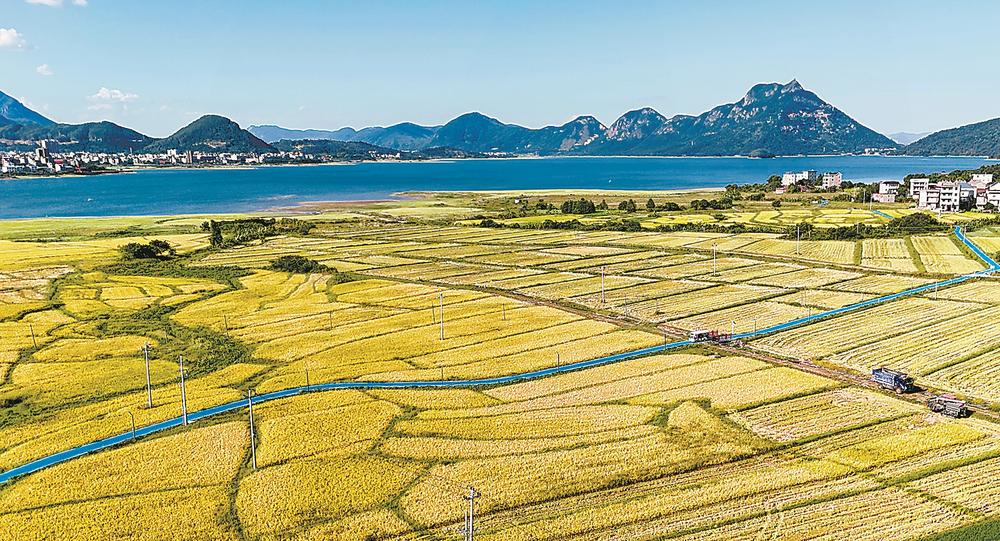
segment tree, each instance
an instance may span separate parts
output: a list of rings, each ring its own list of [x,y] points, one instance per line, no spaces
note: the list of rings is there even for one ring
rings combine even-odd
[[[651,212],[656,210],[656,205],[653,199],[649,198],[646,203],[646,209]]]
[[[771,205],[772,205],[772,207],[776,209],[780,207],[781,205],[781,201],[779,200],[774,200]]]
[[[316,272],[324,272],[332,270],[334,273],[338,272],[334,269],[330,269],[326,266],[316,261],[302,256],[290,255],[280,257],[271,263],[271,268],[275,270],[294,273],[301,273],[306,274]]]
[[[596,212],[596,206],[592,201],[582,198],[578,201],[570,200],[564,201],[561,206],[561,212],[565,214],[590,214]]]
[[[210,245],[214,247],[221,247],[223,244],[223,239],[220,226],[216,221],[212,220],[208,222],[209,226],[210,236]]]
[[[665,202],[661,208],[665,211],[681,211],[684,209],[680,205],[674,202]]]
[[[618,206],[618,210],[629,212],[634,212],[637,210],[637,206],[634,200],[628,199],[629,200],[624,200],[620,202]]]
[[[138,243],[134,242],[125,244],[119,248],[122,258],[126,260],[147,259],[159,258],[163,255],[174,255],[175,251],[168,242],[160,240],[154,240],[147,244]]]
[[[597,209],[603,211],[608,210],[609,206],[605,199],[602,199],[600,203],[597,205]]]

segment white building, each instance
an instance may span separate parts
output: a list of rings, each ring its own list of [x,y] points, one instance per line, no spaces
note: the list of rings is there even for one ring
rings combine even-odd
[[[815,182],[818,178],[817,172],[813,170],[806,170],[808,171],[794,172],[787,172],[782,175],[782,185],[787,187],[803,181],[810,182]]]
[[[891,180],[887,180],[879,182],[879,192],[872,195],[872,200],[881,203],[895,203],[901,183],[902,182]]]
[[[823,174],[822,181],[822,185],[823,189],[838,188],[841,186],[843,180],[841,172],[828,172]]]
[[[917,200],[919,197],[919,192],[926,190],[930,184],[930,178],[914,178],[910,180],[908,196],[912,199]]]
[[[972,177],[969,183],[977,188],[988,188],[992,183],[993,185],[994,176],[993,174],[977,173],[972,175]]]
[[[1000,209],[1000,183],[994,183],[989,186],[985,192],[982,204],[977,196],[977,206],[983,206],[988,203],[993,205],[996,208]]]
[[[971,201],[976,199],[976,189],[969,183],[965,182],[944,181],[928,184],[925,189],[917,190],[917,207],[923,209],[944,212],[956,212],[960,210],[962,201],[967,200]]]

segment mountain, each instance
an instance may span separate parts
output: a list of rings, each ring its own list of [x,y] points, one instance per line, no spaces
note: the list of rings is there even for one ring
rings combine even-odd
[[[506,124],[477,112],[462,115],[439,128],[427,147],[443,147],[476,153],[499,152],[527,154],[549,155],[568,152],[581,149],[603,138],[607,128],[592,116],[581,116],[560,126],[547,126],[536,130],[512,124]]]
[[[495,119],[476,112],[461,115],[438,129],[428,145],[430,147],[440,146],[475,152],[518,152],[524,147],[525,139],[532,130],[512,124],[505,124]]]
[[[73,125],[68,124],[34,125],[10,124],[0,127],[0,148],[4,147],[25,150],[29,150],[37,146],[37,141],[48,140],[53,151],[81,151],[119,153],[134,151],[138,152],[155,140],[136,131],[105,121]]]
[[[925,137],[932,132],[911,133],[909,132],[895,132],[897,133],[888,134],[888,137],[900,145],[908,145]]]
[[[407,122],[387,127],[373,127],[365,128],[359,131],[349,127],[345,127],[337,130],[294,130],[272,125],[250,126],[247,130],[265,141],[272,143],[283,140],[303,140],[310,139],[314,140],[357,141],[399,150],[411,151],[426,147],[439,127],[427,127]]]
[[[227,118],[216,115],[205,115],[166,138],[157,140],[144,149],[148,152],[163,152],[171,149],[210,152],[272,152],[274,148],[251,133],[240,128],[238,124]]]
[[[356,130],[348,127],[333,131],[309,129],[302,130],[290,129],[274,125],[252,125],[247,128],[248,131],[262,140],[268,143],[274,143],[283,140],[324,140],[349,141],[357,134]]]
[[[0,118],[5,119],[13,123],[46,126],[55,124],[55,122],[24,106],[21,102],[0,91]]]
[[[668,119],[652,108],[647,107],[641,109],[630,111],[618,118],[607,131],[606,136],[608,141],[624,141],[635,142],[643,140],[658,132],[660,128],[667,123]]]
[[[330,157],[332,159],[349,161],[371,159],[378,154],[398,154],[399,151],[362,142],[356,141],[339,141],[328,139],[301,139],[291,140],[285,139],[272,144],[278,151],[293,152],[297,151],[305,153]]]
[[[370,144],[408,151],[417,150],[431,146],[431,142],[440,127],[427,127],[405,122],[384,128],[380,127],[366,128],[359,131],[352,140],[365,142]]]
[[[862,125],[793,80],[786,84],[770,83],[754,85],[740,101],[718,106],[697,116],[677,115],[669,118],[648,107],[626,112],[607,128],[592,116],[581,116],[565,124],[534,129],[506,123],[477,112],[464,114],[440,127],[425,127],[407,123],[386,128],[376,127],[363,129],[352,134],[346,129],[331,133],[333,137],[407,151],[415,151],[438,146],[475,153],[497,152],[544,155],[570,154],[578,155],[718,156],[741,155],[803,155],[860,153],[869,148],[893,148],[900,146],[890,139]]]
[[[531,130],[522,144],[522,149],[518,152],[528,152],[546,155],[580,150],[601,139],[608,129],[593,116],[580,116],[569,122],[560,126],[549,126],[536,130]]]
[[[862,125],[792,80],[786,84],[772,83],[755,85],[740,101],[718,106],[698,116],[679,115],[666,119],[651,109],[643,109],[626,114],[612,125],[606,142],[587,149],[590,154],[664,155],[687,155],[691,156],[837,154],[862,152],[867,148],[889,148],[897,146],[888,138]]]
[[[1000,117],[982,122],[945,130],[933,133],[903,148],[901,153],[909,155],[948,155],[989,156],[993,157],[1000,156]]]

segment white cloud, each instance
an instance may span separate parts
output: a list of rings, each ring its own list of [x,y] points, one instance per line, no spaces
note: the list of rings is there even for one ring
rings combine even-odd
[[[4,48],[11,49],[22,49],[26,47],[27,43],[23,36],[14,28],[0,28],[0,49]]]
[[[36,68],[36,72],[40,75],[45,76],[50,76],[54,75],[54,71],[50,67],[48,64],[42,64]]]
[[[99,102],[112,102],[127,103],[135,100],[140,97],[136,94],[122,91],[118,89],[110,89],[102,86],[96,93],[88,98],[92,101]]]
[[[96,103],[94,104],[90,105],[86,108],[92,111],[107,110],[112,108],[111,104],[105,103]]]
[[[27,3],[30,4],[42,5],[52,7],[59,7],[64,4],[64,0],[26,0]],[[71,4],[78,6],[86,6],[89,2],[86,0],[72,0]]]

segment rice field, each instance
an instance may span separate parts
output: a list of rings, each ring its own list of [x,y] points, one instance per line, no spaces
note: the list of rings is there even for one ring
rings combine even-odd
[[[913,246],[927,272],[939,274],[963,274],[978,271],[985,268],[981,262],[968,257],[950,236],[916,236],[909,238]]]
[[[279,539],[408,539],[454,537],[462,522],[468,486],[478,489],[476,538],[493,540],[732,539],[919,539],[994,517],[990,483],[969,484],[996,474],[1000,430],[979,418],[948,420],[901,399],[732,352],[699,346],[513,384],[485,387],[312,392],[256,405],[253,444],[245,410],[194,423],[28,475],[0,489],[0,538]],[[26,266],[0,269],[0,429],[0,470],[128,429],[174,418],[180,413],[178,352],[187,355],[186,400],[190,411],[245,399],[248,388],[260,393],[335,381],[458,380],[521,373],[658,345],[668,338],[649,323],[676,334],[691,329],[751,331],[928,281],[905,273],[958,273],[969,258],[946,237],[835,241],[784,241],[768,234],[579,232],[403,225],[329,231],[195,254],[198,276],[214,276],[218,265],[246,270],[216,278],[116,275],[103,267],[123,238],[53,244],[51,254],[28,242]],[[859,371],[883,364],[908,370],[924,385],[998,402],[1000,291],[991,281],[977,281],[905,299],[754,340],[750,347]],[[804,213],[792,209],[733,215],[744,223],[795,223],[806,218],[832,225],[879,219],[847,209]],[[267,269],[279,255],[304,255],[351,273],[343,283],[333,273],[291,274]],[[151,345],[150,380],[154,405],[147,408],[142,348]],[[204,246],[205,235],[175,236],[183,251]]]

